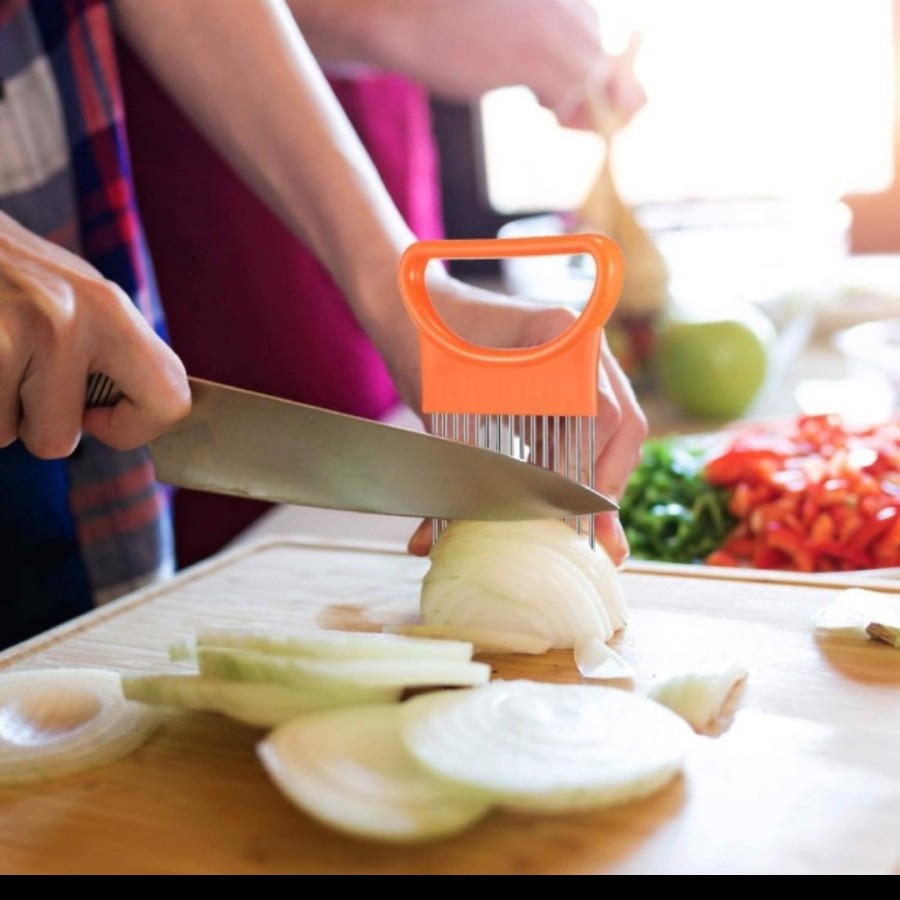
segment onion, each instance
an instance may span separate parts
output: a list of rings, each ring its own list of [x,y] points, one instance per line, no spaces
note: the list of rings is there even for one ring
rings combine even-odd
[[[648,691],[648,697],[678,713],[697,731],[707,728],[720,714],[725,702],[735,685],[747,677],[748,671],[741,663],[733,662],[725,666],[689,671],[667,677]]]
[[[487,800],[461,792],[428,774],[413,760],[399,738],[400,704],[338,709],[304,716],[276,729],[256,746],[262,765],[280,791],[297,807],[329,826],[358,837],[401,843],[434,839],[457,833],[483,817],[491,806]]]
[[[474,648],[468,640],[434,640],[425,635],[418,636],[391,634],[384,632],[361,632],[321,629],[265,630],[233,628],[208,628],[198,632],[191,641],[177,642],[170,646],[170,659],[183,659],[195,656],[197,647],[224,647],[314,659],[416,659],[471,660]]]
[[[422,623],[390,625],[383,626],[383,631],[394,634],[427,637],[434,639],[469,641],[477,652],[508,653],[517,653],[539,655],[550,649],[550,641],[545,638],[523,633],[480,628],[463,628],[451,625],[429,625]]]
[[[820,633],[826,633],[832,636],[838,636],[856,639],[867,639],[866,628],[868,621],[858,613],[843,607],[837,603],[833,603],[816,610],[812,618],[812,623],[815,630]]]
[[[863,588],[848,588],[840,591],[834,602],[816,611],[813,617],[813,625],[818,632],[854,638],[871,638],[895,647],[900,646],[900,599],[895,595]]]
[[[418,658],[307,659],[226,647],[197,647],[199,673],[204,676],[242,681],[272,682],[312,690],[367,692],[375,688],[399,689],[429,686],[468,686],[486,683],[490,677],[490,665],[477,661]]]
[[[429,771],[465,791],[475,791],[497,805],[512,809],[556,813],[608,806],[634,800],[661,789],[680,773],[692,731],[679,716],[642,696],[612,687],[516,681],[495,681],[478,688],[418,695],[400,705],[402,738],[411,755]]]
[[[592,549],[586,538],[559,520],[501,522],[456,520],[448,524],[431,549],[429,569],[423,580],[420,596],[420,614],[425,625],[529,634],[549,641],[553,649],[572,649],[580,639],[596,636],[605,641],[626,624],[627,612],[619,572],[602,548]]]
[[[403,703],[328,710],[303,716],[277,728],[256,745],[264,770],[290,802],[316,819],[343,832],[362,838],[408,843],[452,835],[480,820],[494,807],[556,814],[623,803],[660,790],[680,773],[692,732],[680,717],[644,697],[600,686],[551,684],[522,680],[493,682],[486,686],[421,694]]]
[[[125,698],[121,692],[119,674],[107,670],[74,668],[14,671],[0,674],[0,784],[21,784],[46,780],[101,766],[120,759],[141,745],[163,720],[160,712]]]
[[[219,713],[255,727],[275,727],[303,714],[335,707],[373,705],[399,701],[406,690],[438,687],[479,685],[490,680],[490,665],[472,660],[474,646],[471,642],[372,632],[353,632],[310,628],[298,630],[220,629],[209,628],[169,644],[170,660],[194,662],[196,669],[193,673],[121,675],[122,690],[126,697],[150,705]]]
[[[586,678],[601,680],[626,680],[633,679],[636,674],[633,667],[598,637],[594,636],[583,639],[577,643],[574,649],[574,660],[581,675]]]
[[[249,726],[271,728],[309,712],[341,706],[354,706],[399,701],[402,689],[361,686],[356,690],[313,688],[308,689],[263,681],[242,681],[191,674],[138,674],[121,676],[122,690],[126,698],[150,705],[218,713]]]

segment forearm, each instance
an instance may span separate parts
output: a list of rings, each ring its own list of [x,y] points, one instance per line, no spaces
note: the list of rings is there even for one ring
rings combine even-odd
[[[374,0],[287,0],[287,4],[316,57],[323,64],[365,64],[384,69],[403,71],[408,67],[407,54],[402,49],[413,47],[422,41],[426,9],[425,3],[446,1],[441,0]]]
[[[604,52],[598,13],[589,0],[288,0],[288,6],[322,65],[360,63],[406,75],[443,99],[469,103],[492,89],[523,84],[567,126],[593,127],[584,105],[590,93],[603,90],[627,121],[647,100],[633,72],[630,52],[618,59]]]
[[[245,0],[231,4],[177,0],[119,0],[117,4],[119,28],[136,52],[211,142],[297,235],[302,238],[340,284],[365,328],[377,338],[402,312],[397,294],[397,308],[384,308],[385,284],[395,283],[398,256],[413,238],[284,5],[266,0]]]

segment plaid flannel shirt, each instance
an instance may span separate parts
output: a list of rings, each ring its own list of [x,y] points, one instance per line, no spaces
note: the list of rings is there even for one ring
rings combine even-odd
[[[106,0],[0,0],[0,208],[32,231],[81,255],[107,277],[123,288],[162,337],[167,337],[136,205],[131,176],[116,63],[111,13]],[[55,484],[69,513],[94,603],[101,602],[173,570],[168,492],[156,481],[148,451],[117,452],[86,436],[69,460],[53,462],[28,459],[20,446],[0,451],[0,484],[17,484],[16,466],[44,466],[47,483]],[[5,497],[0,496],[0,525],[10,521]]]

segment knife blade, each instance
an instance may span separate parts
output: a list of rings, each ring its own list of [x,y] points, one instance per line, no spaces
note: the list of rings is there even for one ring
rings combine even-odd
[[[302,506],[437,519],[509,520],[546,518],[597,513],[618,509],[616,503],[593,489],[539,466],[495,451],[399,427],[191,377],[192,409],[188,416],[149,445],[160,481],[174,486]]]

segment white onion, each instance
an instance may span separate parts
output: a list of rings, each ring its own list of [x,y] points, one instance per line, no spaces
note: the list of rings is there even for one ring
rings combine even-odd
[[[402,843],[435,839],[457,833],[484,816],[491,806],[488,800],[461,792],[425,772],[411,757],[401,741],[399,729],[400,708],[399,704],[339,709],[307,715],[279,727],[257,745],[257,753],[266,772],[289,801],[318,820],[341,831],[363,838]]]
[[[900,646],[900,596],[864,588],[848,588],[839,591],[833,603],[819,609],[813,616],[813,625],[817,632],[844,637],[864,639],[871,638],[895,647]]]
[[[150,705],[217,713],[254,727],[271,728],[309,712],[341,706],[356,706],[399,701],[403,691],[399,688],[383,688],[363,686],[354,691],[339,689],[328,690],[323,687],[305,688],[264,681],[242,681],[191,674],[162,674],[121,675],[122,691],[126,698]]]
[[[169,659],[194,663],[193,673],[122,674],[121,685],[124,696],[144,704],[219,713],[248,725],[272,728],[303,714],[336,707],[372,705],[399,701],[406,690],[484,684],[490,679],[491,669],[487,663],[473,660],[474,646],[470,641],[374,632],[339,631],[313,628],[276,631],[271,629],[207,628],[169,644]]]
[[[397,658],[317,659],[258,652],[231,647],[201,647],[197,648],[199,674],[207,677],[251,681],[270,682],[308,689],[359,695],[379,688],[398,689],[431,686],[467,686],[486,683],[490,677],[490,666],[482,661],[405,657]]]
[[[900,598],[896,595],[863,588],[848,588],[840,591],[835,601],[837,605],[851,612],[856,613],[868,623],[876,623],[890,627],[900,627]]]
[[[476,651],[496,653],[518,653],[536,655],[542,654],[551,648],[550,641],[545,638],[520,632],[502,631],[480,628],[463,628],[452,625],[430,625],[422,623],[383,625],[383,631],[394,634],[425,637],[444,640],[463,641],[471,643]]]
[[[423,580],[420,597],[420,610],[423,624],[530,634],[550,641],[551,648],[571,649],[583,638],[597,636],[605,642],[626,623],[627,610],[619,572],[602,548],[592,549],[586,538],[558,519],[514,522],[456,521],[449,523],[433,546],[430,556],[431,564]]]
[[[594,636],[580,640],[574,647],[574,660],[581,675],[586,678],[601,680],[625,680],[634,679],[636,674],[634,668],[616,652],[598,637]]]
[[[648,691],[648,697],[672,710],[684,718],[696,731],[709,727],[720,714],[727,698],[737,683],[745,679],[749,672],[739,661],[721,665],[687,671],[666,677]]]
[[[637,799],[662,788],[679,774],[692,732],[679,716],[642,696],[612,687],[499,680],[478,688],[418,695],[400,705],[402,738],[412,756],[429,771],[466,791],[477,791],[497,805],[513,809],[555,813],[608,806]]]
[[[464,640],[435,640],[425,636],[391,634],[384,631],[378,632],[347,631],[316,628],[286,630],[227,628],[207,628],[200,631],[188,642],[178,642],[170,646],[170,659],[184,659],[195,655],[197,647],[225,647],[286,656],[332,660],[391,659],[471,660],[474,649],[472,643]]]
[[[162,712],[127,699],[122,695],[119,674],[99,669],[60,668],[14,671],[0,674],[0,784],[21,784],[46,780],[94,768],[122,758],[143,743],[162,721]]]

